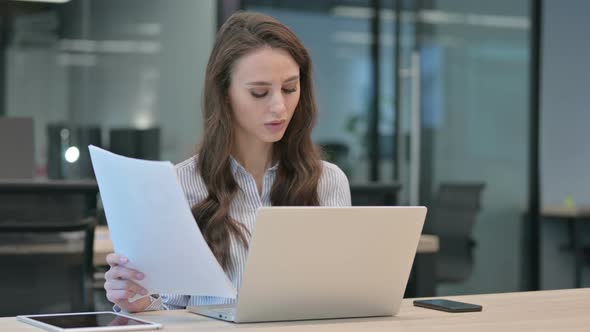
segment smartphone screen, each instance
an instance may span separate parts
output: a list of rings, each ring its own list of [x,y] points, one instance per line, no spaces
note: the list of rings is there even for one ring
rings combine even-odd
[[[431,300],[415,300],[414,303],[415,306],[421,307],[448,312],[471,312],[482,311],[482,306],[480,305],[473,304],[462,302],[443,299],[433,299]]]

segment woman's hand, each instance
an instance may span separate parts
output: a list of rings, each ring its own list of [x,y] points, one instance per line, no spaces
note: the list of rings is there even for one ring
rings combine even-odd
[[[130,269],[125,266],[128,262],[127,258],[117,254],[112,253],[107,256],[106,260],[110,268],[105,274],[105,282],[104,287],[106,291],[106,296],[108,300],[118,305],[122,310],[133,313],[143,311],[151,304],[151,300],[147,296],[131,303],[128,300],[138,294],[143,296],[148,295],[148,291],[132,280],[143,280],[144,274],[136,270]]]

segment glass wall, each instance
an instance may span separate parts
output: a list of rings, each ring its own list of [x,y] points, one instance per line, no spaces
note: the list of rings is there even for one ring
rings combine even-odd
[[[265,12],[286,23],[301,37],[313,56],[321,116],[315,134],[316,142],[339,142],[350,147],[350,162],[341,166],[349,167],[349,177],[354,181],[369,181],[372,159],[370,145],[376,143],[369,132],[369,121],[376,111],[371,98],[378,97],[379,182],[397,181],[403,186],[398,204],[422,204],[435,209],[440,202],[439,186],[446,183],[451,185],[482,184],[481,203],[470,226],[474,258],[465,277],[452,283],[440,283],[438,293],[445,294],[515,291],[522,288],[522,227],[529,196],[529,130],[530,0],[475,1],[471,0],[393,1],[318,1],[312,2],[243,0],[245,9]],[[433,211],[427,219],[426,231],[445,233],[451,227],[453,220],[440,220]],[[379,14],[379,30],[371,29],[376,7]],[[370,52],[373,42],[378,40],[379,55]],[[379,72],[376,80],[373,71],[376,60]],[[373,92],[376,83],[378,94]]]
[[[187,0],[99,0],[72,0],[66,3],[54,5],[16,1],[10,1],[12,9],[4,24],[7,39],[5,45],[5,102],[4,115],[11,117],[30,117],[34,118],[35,136],[36,175],[40,177],[65,178],[92,177],[87,160],[87,144],[101,145],[127,155],[153,159],[164,159],[178,162],[191,155],[202,131],[200,110],[201,94],[206,64],[213,42],[216,26],[216,2],[212,0],[199,1]],[[74,162],[65,161],[65,151],[72,146],[79,149],[81,157]]]
[[[420,189],[421,201],[427,204],[436,202],[438,186],[442,183],[481,183],[485,185],[482,194],[482,205],[474,225],[475,255],[473,273],[461,283],[439,287],[439,293],[473,293],[515,291],[521,288],[521,267],[524,263],[522,255],[522,225],[529,198],[529,133],[530,113],[529,102],[530,24],[529,1],[506,0],[489,2],[480,1],[438,0],[421,9],[421,77],[422,127]]]

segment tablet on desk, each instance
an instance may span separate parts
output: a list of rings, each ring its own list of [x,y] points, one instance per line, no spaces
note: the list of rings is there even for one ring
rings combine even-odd
[[[26,315],[16,316],[17,320],[42,328],[49,331],[68,332],[90,332],[123,331],[148,330],[162,329],[162,324],[155,323],[113,312],[84,312],[82,313],[54,314],[38,315]]]

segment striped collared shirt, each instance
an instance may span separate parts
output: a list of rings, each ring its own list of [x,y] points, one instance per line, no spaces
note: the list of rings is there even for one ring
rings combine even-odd
[[[245,226],[251,235],[255,227],[256,210],[262,206],[271,206],[270,194],[275,178],[278,165],[269,168],[264,174],[261,195],[258,191],[255,179],[232,157],[231,162],[231,169],[239,189],[230,205],[229,214],[233,219]],[[318,186],[319,202],[321,206],[351,206],[350,188],[347,177],[337,165],[322,161],[323,169]],[[196,169],[195,156],[176,165],[176,170],[182,187],[191,206],[207,198],[207,190],[203,181]],[[206,296],[196,296],[169,294],[163,294],[152,297],[152,304],[145,310],[159,310],[183,308],[190,305],[230,304],[236,300],[231,299]],[[232,237],[230,250],[231,260],[231,265],[226,273],[236,289],[240,288],[248,252],[241,243]]]

